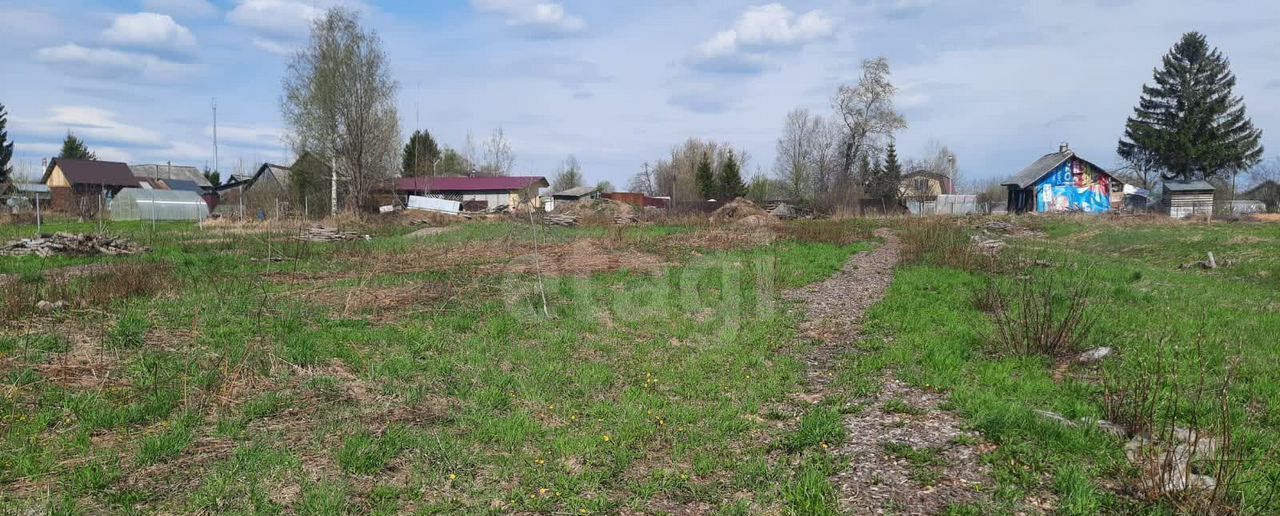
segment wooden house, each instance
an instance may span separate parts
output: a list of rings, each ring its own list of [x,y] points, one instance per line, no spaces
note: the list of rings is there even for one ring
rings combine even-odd
[[[920,169],[904,174],[899,184],[900,198],[902,202],[912,214],[925,214],[934,213],[939,196],[956,194],[952,178],[947,175]]]
[[[1076,155],[1067,145],[1063,144],[1058,151],[1041,157],[1018,173],[1009,182],[1002,184],[1008,189],[1007,212],[1012,213],[1038,212],[1043,213],[1058,212],[1103,213],[1112,210],[1112,176],[1100,167]]]
[[[1191,181],[1172,181],[1166,180],[1163,185],[1160,201],[1161,212],[1166,214],[1173,218],[1185,218],[1199,215],[1204,216],[1212,215],[1214,208],[1214,195],[1216,190],[1214,186],[1206,181],[1201,180]]]
[[[90,216],[96,214],[98,210],[107,205],[107,199],[124,188],[141,186],[126,163],[102,161],[61,159],[55,158],[48,164],[41,182],[49,187],[51,194],[51,210],[78,214],[82,216]]]

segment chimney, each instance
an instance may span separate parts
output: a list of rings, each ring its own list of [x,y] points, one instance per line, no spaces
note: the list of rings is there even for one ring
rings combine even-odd
[[[1068,142],[1062,141],[1064,142],[1060,142],[1059,147],[1059,153],[1064,153],[1070,150]]]

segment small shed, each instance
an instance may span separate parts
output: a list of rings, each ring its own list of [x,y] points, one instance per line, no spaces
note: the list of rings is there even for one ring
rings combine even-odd
[[[1003,184],[1008,190],[1008,213],[1039,212],[1062,212],[1103,213],[1111,210],[1112,176],[1100,167],[1076,155],[1067,145],[1063,143],[1058,152],[1044,155],[1018,173],[1008,182]]]
[[[205,199],[197,192],[182,190],[151,190],[139,188],[124,188],[112,200],[110,205],[112,220],[125,221],[134,221],[138,220],[149,221],[158,220],[162,221],[183,220],[200,221],[208,217],[209,209]]]
[[[1204,180],[1188,181],[1178,181],[1166,180],[1163,184],[1162,194],[1160,199],[1161,211],[1173,218],[1185,218],[1197,215],[1212,215],[1214,207],[1214,195],[1216,190],[1213,185]]]
[[[580,186],[552,194],[553,199],[561,201],[576,201],[584,199],[593,199],[599,197],[599,190],[594,187]]]

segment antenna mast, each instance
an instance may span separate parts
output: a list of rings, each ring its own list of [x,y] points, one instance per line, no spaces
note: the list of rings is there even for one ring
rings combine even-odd
[[[217,131],[217,101],[216,97],[212,97],[212,104],[213,126],[213,150],[214,164],[213,171],[218,173],[218,154]]]

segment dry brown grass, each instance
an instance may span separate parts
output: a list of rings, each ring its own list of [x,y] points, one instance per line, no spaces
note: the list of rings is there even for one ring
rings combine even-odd
[[[0,300],[0,318],[7,322],[13,322],[26,315],[40,312],[36,305],[41,301],[64,301],[69,308],[80,309],[106,306],[118,300],[155,295],[171,286],[171,268],[166,265],[137,262],[122,262],[111,264],[101,264],[49,271],[37,278],[10,280],[5,286],[6,294]]]

